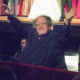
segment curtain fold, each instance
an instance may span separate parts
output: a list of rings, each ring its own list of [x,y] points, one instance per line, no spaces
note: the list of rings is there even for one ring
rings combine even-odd
[[[73,0],[73,7],[76,7],[77,9],[75,13],[76,17],[75,15],[75,18],[80,18],[80,0]]]
[[[0,15],[3,15],[2,9],[2,5],[1,5],[3,2],[3,0],[0,0]]]

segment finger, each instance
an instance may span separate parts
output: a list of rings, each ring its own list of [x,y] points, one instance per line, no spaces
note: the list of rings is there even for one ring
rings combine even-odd
[[[66,13],[66,8],[64,8],[64,12]]]
[[[66,17],[67,11],[66,13],[66,8],[64,8],[64,13]]]

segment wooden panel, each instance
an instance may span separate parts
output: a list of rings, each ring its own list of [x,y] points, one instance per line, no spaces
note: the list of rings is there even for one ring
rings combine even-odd
[[[26,18],[28,17],[17,17],[20,21],[25,22],[32,22],[34,20],[30,19]],[[7,16],[0,16],[0,21],[8,21]]]
[[[33,22],[33,20],[31,19],[26,18],[28,17],[17,17],[20,21],[25,22]],[[80,18],[73,18],[71,22],[73,24],[80,24]],[[0,16],[0,21],[8,21],[7,16]],[[52,22],[55,24],[63,24],[63,22],[55,21]]]

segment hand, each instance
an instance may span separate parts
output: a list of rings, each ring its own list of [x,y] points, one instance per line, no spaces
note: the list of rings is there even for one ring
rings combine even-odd
[[[4,6],[6,9],[5,10],[5,14],[8,15],[10,14],[9,7],[8,6],[4,4]]]
[[[66,9],[64,9],[65,13],[65,18],[69,20],[71,18],[75,15],[76,8],[70,8],[72,9],[68,12],[66,12]]]
[[[6,9],[5,12],[6,16],[7,15],[11,14],[9,13],[9,9]]]
[[[4,11],[6,15],[7,15],[11,14],[9,13],[9,9],[7,5],[2,3],[0,4],[3,8],[4,6]]]

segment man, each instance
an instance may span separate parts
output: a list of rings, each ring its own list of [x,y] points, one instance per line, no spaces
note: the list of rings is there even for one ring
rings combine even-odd
[[[26,46],[27,42],[27,39],[25,38],[24,37],[21,41],[21,45],[20,43],[21,47],[22,52]]]
[[[44,66],[56,68],[59,68],[66,69],[65,61],[64,56],[63,50],[62,48],[65,41],[65,37],[67,34],[67,32],[65,32],[68,27],[65,25],[64,24],[64,28],[67,28],[61,32],[59,32],[51,31],[52,21],[50,17],[46,16],[43,15],[38,17],[34,22],[34,26],[37,28],[35,29],[31,26],[26,26],[24,25],[18,20],[12,16],[9,15],[8,18],[17,31],[19,31],[19,33],[23,33],[27,35],[27,44],[22,54],[18,55],[20,56],[16,58],[16,61],[23,63],[34,64]],[[73,15],[74,11],[70,11],[72,12],[67,13],[69,14],[65,13],[66,18],[67,17],[66,19],[70,19],[74,14]]]
[[[60,21],[64,21],[65,16],[64,9],[66,7],[66,3],[67,3],[68,9],[68,13],[72,7],[72,0],[61,0],[61,16]]]
[[[22,55],[22,51],[23,52],[25,48],[27,43],[27,39],[26,38],[22,38],[21,41],[20,46],[20,50],[18,51],[17,52],[13,57],[14,58],[18,57],[21,53]]]

